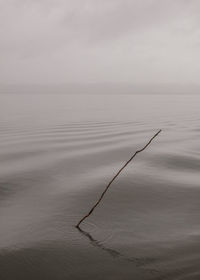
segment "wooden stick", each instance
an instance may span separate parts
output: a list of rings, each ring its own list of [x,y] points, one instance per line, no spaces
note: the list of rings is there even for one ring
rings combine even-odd
[[[76,227],[79,228],[80,224],[88,217],[91,215],[94,210],[98,205],[101,201],[108,189],[113,182],[118,176],[121,172],[132,160],[136,155],[146,149],[150,144],[153,140],[161,131],[161,128],[149,141],[142,149],[136,151],[133,155],[120,169],[116,174],[111,180],[108,184],[98,200],[87,214],[77,223]]]

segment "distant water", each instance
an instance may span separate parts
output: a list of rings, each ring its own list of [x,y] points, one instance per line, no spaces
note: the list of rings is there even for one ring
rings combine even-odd
[[[0,94],[0,101],[0,280],[64,279],[135,280],[152,279],[189,280],[200,279],[199,257],[200,253],[200,141],[200,96],[190,95],[142,95],[83,95],[23,94],[11,95]],[[162,132],[146,150],[138,155],[113,184],[102,202],[92,215],[82,226],[82,233],[73,226],[91,207],[112,177],[125,161],[138,149],[144,146],[160,127]]]

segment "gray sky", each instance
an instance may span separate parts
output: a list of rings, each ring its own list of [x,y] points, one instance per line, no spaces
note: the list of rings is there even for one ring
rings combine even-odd
[[[194,0],[33,0],[0,0],[0,54],[1,58],[0,69],[0,84],[48,84],[71,83],[114,83],[143,84],[187,84],[200,85],[200,0]]]

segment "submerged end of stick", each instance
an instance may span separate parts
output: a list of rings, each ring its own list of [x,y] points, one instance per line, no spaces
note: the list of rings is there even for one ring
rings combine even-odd
[[[75,226],[76,228],[80,230],[80,225],[87,216],[87,215],[83,217]]]

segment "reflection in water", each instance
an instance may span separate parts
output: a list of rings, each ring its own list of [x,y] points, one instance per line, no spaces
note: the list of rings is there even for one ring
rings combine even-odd
[[[88,238],[91,244],[96,247],[108,253],[111,257],[116,258],[121,258],[129,262],[132,262],[137,267],[143,268],[143,269],[147,270],[152,273],[159,273],[158,269],[144,268],[144,266],[147,265],[155,260],[152,258],[142,258],[128,257],[116,250],[108,248],[99,241],[93,238],[93,236],[89,233],[85,231],[79,227],[77,227],[77,228],[81,234]]]
[[[6,95],[0,94],[0,239],[0,280],[18,279],[22,280],[33,279],[74,279],[78,280],[91,279],[119,280],[123,279],[154,280],[159,278],[173,280],[200,279],[199,258],[200,251],[199,242],[199,225],[200,199],[199,176],[200,163],[199,96],[161,95],[125,95],[75,95],[18,94]],[[96,223],[102,226],[96,234],[88,227],[82,227],[93,234],[100,242],[82,230],[75,234],[74,221],[88,206],[89,201],[93,201],[112,174],[129,156],[132,151],[136,151],[153,134],[155,127],[162,127],[164,134],[156,143],[127,168],[125,173],[120,176],[96,218]],[[115,239],[115,248],[112,242],[102,241],[103,233],[112,232],[111,219],[113,228],[117,228],[120,234]],[[159,273],[150,273],[150,268],[158,268]],[[109,219],[100,220],[109,213]],[[7,252],[1,252],[2,248],[6,248]]]

